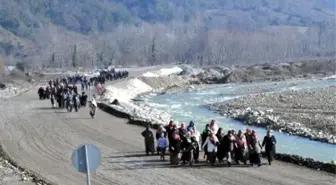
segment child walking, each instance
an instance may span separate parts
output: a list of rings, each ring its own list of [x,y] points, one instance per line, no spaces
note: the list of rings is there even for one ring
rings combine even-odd
[[[164,162],[165,158],[165,153],[166,149],[168,146],[168,142],[166,138],[164,137],[164,133],[161,133],[161,135],[158,140],[158,148],[160,152],[160,160],[163,160]]]

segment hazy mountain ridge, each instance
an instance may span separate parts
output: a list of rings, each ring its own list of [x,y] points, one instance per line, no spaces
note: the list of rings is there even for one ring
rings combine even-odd
[[[287,27],[289,26],[297,33],[296,27],[304,27],[317,30],[322,28],[333,34],[335,31],[335,2],[331,0],[240,0],[149,0],[140,1],[136,0],[36,0],[32,1],[20,0],[0,0],[0,54],[7,57],[23,59],[29,56],[42,54],[46,44],[42,44],[41,35],[47,34],[42,32],[47,30],[51,33],[56,34],[49,28],[57,28],[57,34],[76,35],[77,40],[97,40],[91,36],[115,32],[117,27],[121,24],[124,26],[138,26],[144,23],[172,24],[184,22],[186,24],[193,22],[200,24],[207,30],[216,29],[214,30],[229,29],[239,31],[259,32],[274,27],[281,30],[283,26]]]

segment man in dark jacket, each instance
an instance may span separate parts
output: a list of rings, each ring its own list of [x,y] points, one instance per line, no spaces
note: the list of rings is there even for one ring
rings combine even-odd
[[[154,143],[154,135],[152,131],[150,129],[148,124],[146,127],[146,130],[142,132],[142,135],[144,138],[145,145],[146,155],[150,155],[149,154],[150,151],[153,155],[154,153],[155,148]]]

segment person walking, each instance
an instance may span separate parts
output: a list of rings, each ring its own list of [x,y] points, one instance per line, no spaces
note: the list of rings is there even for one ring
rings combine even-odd
[[[277,142],[271,130],[268,130],[266,135],[263,140],[262,145],[263,148],[265,145],[265,150],[266,156],[269,164],[270,166],[273,160],[274,160],[274,156],[276,152],[276,142]]]
[[[154,137],[153,133],[150,129],[149,125],[147,125],[145,130],[142,133],[143,138],[144,136],[145,147],[146,155],[150,155],[148,154],[150,153],[154,154]]]
[[[164,161],[165,159],[165,153],[168,146],[168,141],[166,137],[165,138],[165,133],[163,132],[159,133],[162,135],[158,138],[158,142],[157,147],[160,154],[160,160]]]

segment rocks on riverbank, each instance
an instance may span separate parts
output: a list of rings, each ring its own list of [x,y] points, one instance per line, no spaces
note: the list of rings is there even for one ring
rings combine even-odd
[[[327,87],[329,88],[312,89],[279,93],[267,93],[252,95],[225,102],[206,105],[208,109],[217,111],[222,114],[245,123],[246,124],[269,128],[285,132],[290,134],[305,137],[314,140],[336,144],[336,108],[334,104],[336,96],[336,87]]]
[[[272,64],[259,64],[252,66],[235,66],[228,68],[219,66],[215,67],[198,68],[194,68],[184,65],[180,67],[184,70],[179,75],[189,75],[193,77],[192,83],[197,84],[212,84],[235,83],[247,83],[251,82],[272,81],[281,81],[296,78],[312,78],[316,77],[320,78],[329,76],[334,74],[336,70],[335,60],[326,60],[322,61],[301,61],[288,63]]]
[[[327,133],[323,133],[322,131],[315,131],[311,129],[306,127],[302,124],[297,122],[286,122],[285,120],[281,120],[279,116],[275,116],[271,114],[274,111],[271,109],[265,112],[256,110],[253,110],[249,107],[245,109],[232,109],[228,108],[228,110],[224,114],[236,120],[244,122],[245,124],[257,126],[264,127],[288,133],[290,135],[294,135],[304,137],[313,140],[331,143],[336,145],[336,137],[332,135]]]

